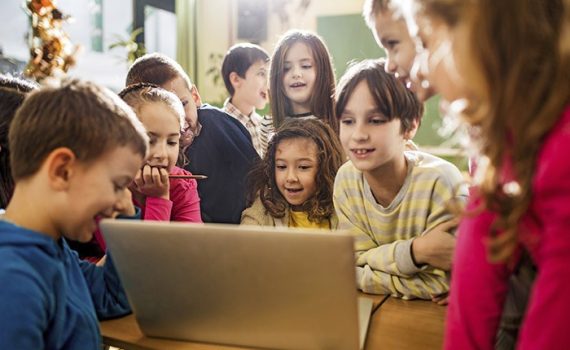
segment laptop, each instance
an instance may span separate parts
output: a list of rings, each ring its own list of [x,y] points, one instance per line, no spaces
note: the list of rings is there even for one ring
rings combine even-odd
[[[250,226],[180,223],[119,220],[103,220],[100,225],[141,330],[147,336],[220,344],[278,349],[363,349],[372,307],[372,299],[356,297],[355,269],[352,237],[341,232]]]

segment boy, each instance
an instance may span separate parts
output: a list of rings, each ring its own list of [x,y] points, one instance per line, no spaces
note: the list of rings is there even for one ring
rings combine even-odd
[[[237,120],[218,108],[203,104],[197,89],[188,76],[177,62],[162,54],[152,53],[137,59],[130,68],[126,80],[127,85],[138,83],[149,83],[157,85],[177,95],[184,106],[188,131],[184,131],[181,142],[182,153],[191,161],[183,167],[194,174],[202,174],[209,177],[204,180],[199,180],[198,189],[202,219],[204,222],[240,224],[242,212],[245,208],[245,179],[252,165],[260,158],[252,144],[251,136],[245,127]]]
[[[417,151],[406,151],[406,144],[415,134],[423,108],[416,96],[390,74],[386,73],[384,64],[379,60],[368,60],[350,67],[340,81],[337,91],[337,115],[340,120],[340,138],[344,149],[351,159],[340,168],[335,179],[334,201],[339,221],[339,228],[349,230],[354,234],[357,260],[357,285],[363,292],[378,294],[389,294],[407,299],[415,298],[432,299],[446,294],[449,287],[445,270],[449,270],[454,240],[447,231],[453,224],[453,216],[447,208],[450,201],[457,200],[462,203],[468,195],[461,174],[454,165],[436,157]]]
[[[254,147],[261,157],[264,155],[272,128],[272,119],[263,117],[256,113],[256,109],[264,109],[268,101],[268,76],[269,57],[266,51],[258,45],[243,43],[235,45],[229,49],[223,60],[221,71],[225,86],[230,96],[224,103],[224,111],[241,122],[251,134]]]
[[[419,66],[415,61],[417,43],[410,35],[406,22],[399,8],[389,0],[366,0],[363,7],[363,16],[367,24],[372,31],[378,45],[385,50],[386,56],[386,71],[393,74],[409,88],[416,93],[420,101],[425,101],[435,94],[427,80],[422,81],[418,86],[410,76],[421,74]]]
[[[128,188],[147,153],[148,140],[143,127],[128,106],[112,93],[89,83],[70,81],[58,88],[44,88],[30,95],[19,109],[11,126],[9,136],[12,172],[15,183],[15,190],[5,213],[0,219],[0,280],[2,284],[0,294],[0,349],[101,349],[98,318],[116,317],[129,313],[130,308],[111,259],[102,267],[80,261],[67,245],[64,238],[81,241],[89,241],[99,219],[112,216],[114,211],[124,211],[123,205]]]

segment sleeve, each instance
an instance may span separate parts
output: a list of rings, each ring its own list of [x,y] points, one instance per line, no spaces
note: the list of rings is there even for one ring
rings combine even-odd
[[[0,289],[0,349],[44,349],[47,345],[44,341],[44,334],[48,329],[50,321],[48,310],[52,309],[55,305],[50,305],[48,298],[49,293],[53,293],[32,272],[21,269],[9,260],[3,259],[2,266],[0,270],[0,279],[3,283]]]
[[[488,263],[485,241],[489,234],[491,225],[495,216],[487,211],[476,216],[468,216],[464,217],[459,230],[453,264],[449,305],[447,315],[444,349],[490,349],[494,348],[498,328],[508,285],[509,270],[505,264]],[[472,212],[479,207],[479,202],[475,200],[468,207],[466,212]],[[545,329],[542,325],[541,332]]]
[[[180,183],[176,185],[176,189],[172,197],[172,221],[202,223],[200,207],[200,200],[197,189],[197,181],[194,179],[187,179],[185,180],[174,180]]]
[[[145,207],[143,220],[148,221],[170,221],[171,217],[172,209],[173,205],[172,201],[161,198],[155,197],[146,197],[145,203]]]
[[[253,225],[262,226],[264,225],[262,216],[264,209],[258,194],[258,196],[254,202],[250,207],[245,209],[242,213],[241,220],[240,224],[245,225]]]
[[[339,228],[349,230],[355,238],[355,251],[357,270],[357,286],[362,291],[375,294],[388,294],[409,299],[417,298],[430,299],[432,295],[441,294],[448,291],[448,283],[446,274],[442,271],[428,267],[418,268],[414,263],[411,256],[411,243],[413,239],[405,240],[399,240],[386,244],[378,245],[368,233],[362,222],[349,203],[349,195],[344,186],[345,182],[342,175],[335,180],[334,198],[335,207],[339,222]]]
[[[91,263],[77,259],[91,294],[92,299],[97,315],[100,320],[123,316],[131,312],[130,306],[113,262],[112,255],[107,252],[107,258],[106,263],[102,266],[97,266]]]
[[[533,232],[539,232],[538,242],[531,237],[529,245],[536,244],[536,249],[534,256],[538,269],[537,274],[518,344],[521,349],[549,349],[560,348],[562,344],[566,344],[568,337],[566,333],[568,329],[567,317],[570,313],[570,282],[568,271],[570,264],[570,196],[570,164],[566,158],[567,151],[570,146],[570,128],[566,126],[560,130],[563,138],[550,142],[545,147],[545,154],[536,170],[535,191],[531,210],[537,215],[531,222],[530,218],[523,223],[534,228]]]

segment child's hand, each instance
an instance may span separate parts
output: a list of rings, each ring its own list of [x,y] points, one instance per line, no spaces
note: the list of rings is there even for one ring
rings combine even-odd
[[[126,187],[123,192],[122,198],[120,200],[116,205],[112,217],[115,218],[120,215],[129,216],[134,216],[136,212],[132,199],[132,195],[131,191]]]
[[[439,305],[445,306],[448,305],[449,301],[449,294],[448,292],[446,293],[439,294],[435,295],[432,295],[432,302],[436,303]]]
[[[167,169],[160,167],[152,167],[149,165],[145,165],[142,169],[138,171],[134,180],[135,190],[147,197],[156,197],[169,200],[169,176]]]
[[[412,243],[412,250],[415,262],[418,264],[426,264],[447,271],[451,270],[451,263],[456,241],[455,236],[447,232],[451,229],[457,226],[457,220],[453,220],[441,224],[437,226],[430,231],[415,239]]]

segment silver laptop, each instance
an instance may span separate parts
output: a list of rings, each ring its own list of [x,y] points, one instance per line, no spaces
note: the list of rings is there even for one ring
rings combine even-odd
[[[138,323],[143,333],[150,336],[222,344],[280,349],[358,349],[364,346],[372,305],[371,298],[357,298],[352,236],[324,231],[279,229],[266,227],[202,224],[165,223],[121,220],[103,220],[101,228],[125,288]]]

